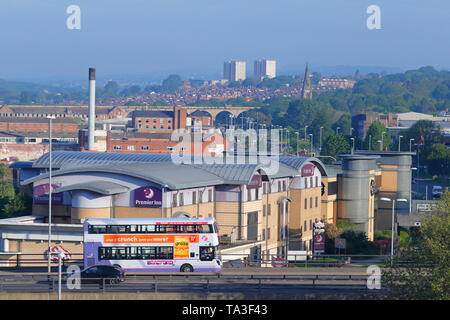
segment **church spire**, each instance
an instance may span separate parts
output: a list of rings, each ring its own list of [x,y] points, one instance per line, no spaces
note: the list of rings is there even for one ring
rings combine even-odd
[[[312,99],[312,91],[310,75],[309,70],[309,66],[307,62],[305,69],[305,73],[304,76],[302,89],[301,94],[302,98],[307,99]]]

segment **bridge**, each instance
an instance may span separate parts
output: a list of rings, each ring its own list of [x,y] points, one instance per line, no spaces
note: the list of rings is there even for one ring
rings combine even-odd
[[[235,118],[236,118],[243,113],[254,109],[258,109],[258,107],[249,107],[219,106],[178,106],[186,110],[190,113],[197,111],[204,111],[209,113],[215,122],[217,116],[222,112],[226,112],[230,114]],[[142,110],[150,110],[169,111],[173,110],[174,106],[118,106],[123,110],[127,111]]]

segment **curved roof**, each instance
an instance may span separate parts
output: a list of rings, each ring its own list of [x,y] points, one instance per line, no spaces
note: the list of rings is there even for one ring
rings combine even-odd
[[[317,164],[316,165],[323,176],[328,176],[325,165],[317,158],[313,157],[280,157],[279,160],[282,163],[296,170],[300,170],[301,167],[307,162],[311,162],[315,164]]]
[[[199,187],[211,185],[224,184],[224,180],[213,174],[192,166],[178,165],[168,162],[164,163],[135,163],[132,167],[128,164],[109,164],[106,166],[99,165],[79,167],[77,166],[64,168],[53,172],[51,177],[72,174],[85,173],[92,172],[104,172],[135,177],[167,187],[173,190]],[[30,178],[20,183],[24,185],[46,178],[50,175],[46,173]]]
[[[110,164],[111,162],[120,163],[149,162],[167,162],[171,161],[171,156],[166,154],[154,154],[132,153],[122,153],[92,152],[62,151],[52,151],[52,168],[60,168],[65,165],[75,165],[79,166],[88,165],[93,165]],[[49,168],[49,152],[43,155],[33,163],[33,168]]]
[[[126,192],[130,189],[129,188],[115,183],[106,181],[99,180],[97,181],[90,181],[90,182],[71,185],[56,189],[54,192],[58,193],[61,192],[77,190],[87,190],[106,195],[111,195]]]

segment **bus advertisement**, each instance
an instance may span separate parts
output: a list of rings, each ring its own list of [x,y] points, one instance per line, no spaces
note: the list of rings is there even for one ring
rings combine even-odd
[[[151,272],[220,272],[222,264],[219,254],[219,240],[217,227],[213,218],[112,218],[110,219],[88,219],[84,221],[84,268],[99,264],[118,266],[128,273]]]

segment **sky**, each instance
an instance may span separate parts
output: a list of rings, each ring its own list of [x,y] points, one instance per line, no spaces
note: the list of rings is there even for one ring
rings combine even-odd
[[[314,66],[377,66],[407,70],[429,65],[442,69],[450,69],[450,1],[444,0],[194,0],[0,0],[0,78],[17,80],[63,78],[86,78],[88,67],[96,67],[98,76],[152,76],[158,78],[175,72],[189,78],[220,77],[224,60],[247,60],[247,73],[252,73],[254,60],[264,58],[277,60],[279,73],[302,73],[305,63],[309,62],[314,72]],[[366,22],[369,16],[366,9],[371,5],[378,5],[381,10],[381,30],[368,30]],[[81,30],[69,30],[65,24],[70,15],[66,11],[70,5],[79,5],[81,12]]]

